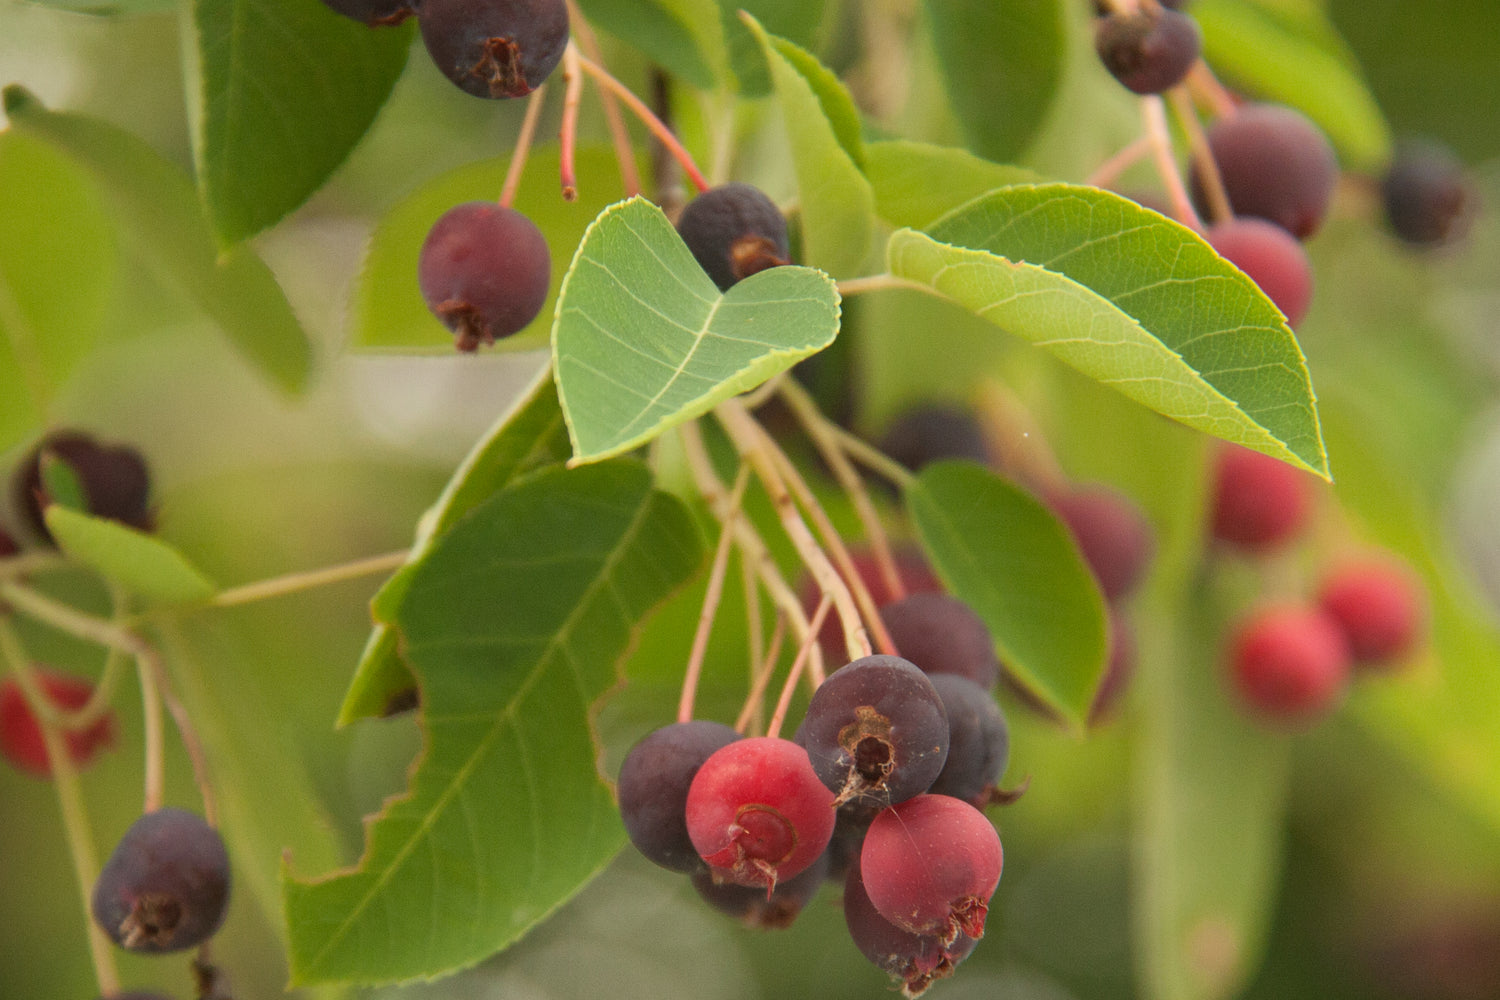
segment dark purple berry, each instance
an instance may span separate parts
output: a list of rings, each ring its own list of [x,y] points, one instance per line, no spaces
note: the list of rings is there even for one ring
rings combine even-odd
[[[117,944],[129,950],[154,953],[178,951],[199,945],[217,931],[225,916],[230,886],[229,860],[221,837],[201,817],[181,809],[163,808],[139,817],[118,843],[101,872],[93,890],[92,909],[95,922]]]
[[[993,687],[999,678],[1000,666],[993,637],[982,619],[965,603],[950,595],[934,592],[918,592],[879,608],[881,619],[900,655],[929,675],[954,674],[963,676],[983,687]]]
[[[878,654],[859,659],[832,673],[814,694],[794,739],[806,749],[818,778],[844,802],[861,801],[874,806],[903,801],[928,789],[942,768],[948,752],[948,723],[940,698],[927,676],[909,661],[898,657]]]
[[[1047,502],[1069,529],[1107,600],[1114,601],[1126,596],[1138,585],[1154,553],[1155,541],[1151,525],[1140,508],[1130,499],[1115,489],[1100,484],[1072,488],[1052,495]]]
[[[760,886],[751,887],[724,881],[716,881],[710,869],[702,868],[691,875],[692,885],[702,899],[720,912],[739,920],[747,926],[762,929],[783,929],[789,927],[817,893],[829,872],[829,856],[826,850],[806,870],[792,878],[778,882],[769,894]]]
[[[43,517],[43,509],[54,501],[48,490],[44,474],[44,462],[61,462],[78,486],[87,513],[147,531],[153,528],[153,517],[149,506],[150,478],[144,458],[136,449],[123,445],[103,445],[84,432],[65,430],[48,434],[31,451],[16,470],[14,490],[17,508],[31,529],[41,540],[52,541]]]
[[[337,13],[373,27],[398,25],[417,12],[418,0],[323,0],[324,4]]]
[[[540,230],[522,213],[490,202],[474,201],[455,206],[437,220],[422,245],[418,267],[419,286],[429,308],[456,336],[457,349],[467,352],[520,331],[535,319],[546,299],[551,275],[550,253]]]
[[[741,738],[735,730],[718,722],[699,720],[665,726],[647,735],[633,746],[621,767],[617,790],[622,818],[633,845],[649,860],[666,868],[682,872],[696,872],[706,868],[689,836],[685,815],[689,787],[702,764],[715,751]]]
[[[1201,33],[1195,20],[1191,16],[1146,3],[1132,13],[1111,13],[1099,19],[1095,26],[1095,49],[1106,68],[1126,88],[1137,94],[1159,94],[1181,82],[1201,54]]]
[[[931,787],[930,792],[957,798],[978,808],[987,803],[1007,765],[1009,753],[1009,735],[1007,722],[990,692],[965,677],[954,674],[935,674],[929,678],[942,699],[949,722],[949,753],[943,769]]]
[[[828,879],[842,881],[851,865],[857,865],[864,838],[870,824],[883,807],[858,801],[852,801],[838,805],[834,831],[827,850],[829,861]]]
[[[1430,141],[1411,141],[1400,145],[1380,186],[1387,221],[1395,235],[1410,245],[1429,247],[1459,240],[1465,234],[1477,210],[1478,194],[1456,154],[1446,147]]]
[[[1215,122],[1208,131],[1208,141],[1233,213],[1268,219],[1300,239],[1307,239],[1319,228],[1331,201],[1338,177],[1338,164],[1332,145],[1320,129],[1298,112],[1282,105],[1250,104]],[[1209,212],[1196,169],[1191,177],[1194,200],[1202,214]]]
[[[938,404],[925,404],[905,411],[890,423],[879,442],[880,451],[915,472],[931,462],[948,459],[962,459],[988,463],[989,455],[983,430],[973,414],[960,408]]]
[[[1216,251],[1246,274],[1285,316],[1289,325],[1294,327],[1300,324],[1310,305],[1313,289],[1311,264],[1300,242],[1280,226],[1259,218],[1245,216],[1215,225],[1206,232],[1205,238]]]
[[[897,926],[881,915],[871,902],[864,886],[860,865],[856,863],[849,868],[845,881],[843,903],[846,925],[854,944],[870,962],[901,984],[903,995],[908,998],[918,997],[937,980],[951,976],[956,966],[973,951],[978,941],[961,933],[948,945],[935,935],[918,935]]]
[[[733,182],[705,191],[687,205],[677,223],[677,230],[699,264],[721,291],[726,291],[739,281],[764,269],[789,263],[789,244],[786,220],[775,204],[759,189],[749,184]]]
[[[542,84],[559,63],[569,39],[569,21],[565,0],[421,0],[418,19],[424,43],[438,69],[464,91],[476,97],[498,99],[525,96]]]

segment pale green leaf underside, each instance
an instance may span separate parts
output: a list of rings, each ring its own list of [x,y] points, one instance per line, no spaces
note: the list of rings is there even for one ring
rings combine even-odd
[[[577,892],[615,854],[626,838],[611,794],[597,770],[598,750],[591,723],[596,701],[618,681],[618,664],[640,620],[700,566],[704,550],[696,525],[679,500],[652,488],[649,471],[637,463],[621,461],[568,470],[554,466],[512,483],[442,535],[411,577],[396,616],[408,663],[420,681],[426,745],[406,795],[390,802],[368,829],[366,851],[358,866],[308,883],[288,876],[283,885],[294,981],[380,983],[436,976],[471,965],[515,940]]]
[[[929,227],[930,236],[904,230],[893,235],[888,251],[891,273],[931,286],[1012,333],[1039,344],[1093,378],[1182,423],[1273,456],[1327,477],[1327,464],[1311,382],[1302,353],[1283,317],[1248,277],[1218,255],[1195,233],[1126,199],[1097,189],[1063,184],[1005,187],[967,204]]]
[[[554,376],[577,462],[590,462],[627,452],[675,425],[702,415],[718,403],[753,387],[830,343],[839,329],[839,298],[833,282],[817,270],[790,266],[770,268],[740,282],[721,296],[658,207],[635,197],[604,211],[588,229],[564,280],[553,328]]]
[[[178,550],[160,539],[113,521],[94,517],[55,504],[48,507],[44,514],[47,526],[62,551],[72,558],[94,569],[129,592],[149,600],[172,603],[202,600],[213,595],[217,588]]]

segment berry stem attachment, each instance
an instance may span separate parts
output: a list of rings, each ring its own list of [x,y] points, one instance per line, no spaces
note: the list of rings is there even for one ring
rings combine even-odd
[[[1179,84],[1167,93],[1173,112],[1188,137],[1192,159],[1202,183],[1202,189],[1208,203],[1210,217],[1216,224],[1232,221],[1234,214],[1224,187],[1221,175],[1207,138],[1186,87]]]
[[[1147,136],[1151,143],[1154,160],[1172,207],[1174,217],[1184,225],[1201,232],[1203,226],[1193,206],[1176,164],[1163,100],[1155,94],[1141,97],[1141,110]]]
[[[514,201],[534,137],[548,84],[543,83],[528,96],[527,109],[520,128],[497,203],[503,208],[510,208]]]
[[[767,737],[777,737],[790,707],[791,699],[811,650],[817,643],[817,636],[832,604],[831,595],[825,593],[814,613],[811,624],[811,634],[803,640],[783,686],[777,704],[767,728]]]
[[[403,566],[410,556],[410,549],[396,551],[313,570],[296,572],[251,583],[221,591],[206,603],[210,607],[229,607],[278,597],[371,575],[393,571]]]
[[[764,694],[774,673],[786,632],[786,616],[778,614],[771,641],[765,656],[752,660],[753,676],[751,688],[734,726],[735,730],[743,735],[763,707]]]
[[[579,62],[583,70],[590,74],[600,86],[613,93],[633,113],[671,153],[700,192],[707,190],[710,186],[690,154],[665,124],[631,91],[601,66],[585,56],[578,56]]]
[[[602,106],[621,175],[622,187],[627,198],[638,194],[642,191],[641,181],[628,131],[620,110],[619,101],[613,93],[602,88],[600,94]],[[571,30],[584,55],[599,64],[603,63],[597,39],[574,0],[567,0]]]
[[[576,171],[576,144],[578,116],[582,93],[583,77],[579,67],[579,53],[575,44],[569,43],[563,54],[563,73],[565,86],[560,135],[560,175],[562,194],[565,201],[574,201],[578,198]]]
[[[723,520],[706,590],[687,665],[678,708],[677,722],[684,723],[692,721],[694,700],[708,642],[721,598],[734,535],[734,528],[740,516],[743,495],[749,480],[749,466],[741,465],[730,495],[726,516]]]

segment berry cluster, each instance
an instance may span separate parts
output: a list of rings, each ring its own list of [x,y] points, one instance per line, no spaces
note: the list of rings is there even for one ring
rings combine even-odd
[[[47,434],[26,454],[12,476],[13,503],[28,532],[39,544],[54,544],[42,514],[50,503],[63,502],[78,506],[94,516],[105,518],[148,532],[154,528],[154,515],[150,505],[150,476],[144,457],[132,446],[104,444],[85,432],[66,429]],[[0,530],[0,558],[18,551],[18,545],[9,535]],[[53,495],[63,489],[73,496]]]

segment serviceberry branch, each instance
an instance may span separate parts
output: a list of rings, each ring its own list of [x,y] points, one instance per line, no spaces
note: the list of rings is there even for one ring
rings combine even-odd
[[[206,602],[204,606],[218,608],[235,606],[279,597],[372,575],[394,571],[404,565],[410,556],[409,548],[311,570],[295,572],[223,590]]]
[[[700,191],[707,190],[710,186],[690,154],[666,125],[631,91],[601,66],[585,56],[578,56],[580,66],[603,87],[616,95],[672,154],[682,166],[685,172]]]
[[[1232,220],[1234,216],[1218,166],[1189,94],[1184,86],[1178,86],[1169,91],[1168,96],[1173,111],[1188,138],[1194,168],[1201,183],[1211,219],[1216,223],[1224,223]]]
[[[504,208],[511,208],[519,187],[544,102],[547,84],[543,83],[528,96],[527,108],[513,150],[497,203]]]
[[[643,190],[630,137],[620,110],[619,102],[613,91],[600,87],[600,98],[621,176],[623,192],[627,198],[638,194]],[[587,21],[573,0],[568,0],[567,5],[573,34],[584,55],[597,64],[604,65],[597,39]]]
[[[679,702],[677,721],[685,723],[692,720],[694,699],[708,642],[721,598],[733,539],[734,528],[740,517],[744,492],[749,480],[749,467],[742,465],[731,492],[726,517],[722,524],[711,568],[710,575],[692,644]]]

